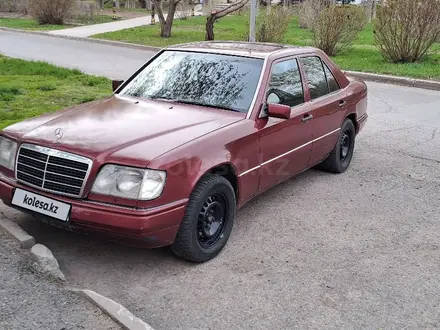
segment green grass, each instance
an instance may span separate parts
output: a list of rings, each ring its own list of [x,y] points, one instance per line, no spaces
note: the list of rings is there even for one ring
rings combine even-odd
[[[107,96],[111,94],[111,82],[105,78],[87,75],[82,73],[78,70],[72,70],[61,68],[42,62],[32,62],[4,57],[0,55],[0,129],[30,117],[38,116],[44,113],[59,110],[72,105],[83,103]]]
[[[205,36],[205,27],[206,17],[199,16],[191,17],[186,20],[175,19],[171,37],[167,39],[159,37],[160,27],[159,23],[153,26],[144,26],[96,35],[92,37],[105,39],[122,41],[161,47],[181,43],[204,40]],[[221,40],[244,40],[245,38],[247,29],[243,21],[247,19],[245,16],[229,16],[218,21],[215,25],[215,31],[216,39]]]
[[[39,25],[37,21],[33,19],[10,18],[0,18],[0,25],[1,27],[5,27],[26,30],[56,30],[63,29],[70,26],[60,25]]]
[[[337,65],[347,70],[369,72],[417,78],[436,80],[440,80],[440,53],[429,55],[422,62],[399,64],[386,62],[375,48],[364,48],[355,46],[350,50],[345,52],[332,58]]]
[[[373,28],[370,23],[358,36],[352,48],[332,58],[342,69],[347,70],[360,71],[405,76],[417,78],[440,80],[440,43],[435,44],[430,51],[429,55],[421,62],[408,64],[394,64],[386,62],[381,56],[375,44]],[[183,20],[175,19],[171,37],[167,39],[159,37],[160,25],[139,27],[113,32],[95,35],[94,38],[122,41],[132,43],[163,47],[175,44],[205,40],[205,17],[196,16]],[[221,19],[214,25],[215,40],[246,40],[248,29],[248,16],[231,15]],[[299,28],[296,19],[292,19],[284,39],[284,43],[295,45],[312,45],[312,33],[308,30]]]

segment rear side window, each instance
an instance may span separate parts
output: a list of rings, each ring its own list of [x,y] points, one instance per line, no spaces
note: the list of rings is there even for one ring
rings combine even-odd
[[[325,95],[329,93],[329,87],[327,82],[327,78],[324,70],[323,65],[319,57],[314,56],[312,57],[307,57],[301,58],[301,62],[304,68],[305,74],[308,82],[308,86],[310,91],[310,96],[312,100],[320,97]]]
[[[299,71],[297,59],[291,59],[285,61],[279,62],[273,65],[268,89],[267,98],[268,103],[274,103],[286,105],[292,107],[304,103],[304,96],[300,72]]]
[[[340,89],[340,88],[334,76],[326,64],[323,62],[325,74],[326,74],[328,85],[330,93],[334,92]]]

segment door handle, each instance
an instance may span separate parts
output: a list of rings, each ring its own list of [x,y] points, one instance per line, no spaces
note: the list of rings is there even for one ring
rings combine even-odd
[[[341,107],[345,106],[347,102],[345,100],[341,100],[339,103],[339,107]]]
[[[309,114],[305,114],[307,115],[304,115],[302,119],[301,118],[302,122],[303,122],[305,123],[311,120],[312,118],[313,120],[313,116]]]

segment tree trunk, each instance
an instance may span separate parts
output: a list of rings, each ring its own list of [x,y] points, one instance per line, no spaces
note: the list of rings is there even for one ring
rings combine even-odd
[[[214,40],[214,28],[215,16],[213,15],[211,15],[207,17],[206,28],[205,40],[207,41],[211,41]]]
[[[376,17],[376,11],[377,5],[375,0],[373,0],[372,3],[371,19],[375,19]]]
[[[166,20],[163,22],[161,22],[161,31],[160,36],[165,38],[169,38],[171,36],[171,32],[174,19],[174,15],[176,10],[177,4],[176,4],[171,1],[170,0],[169,7],[170,5],[168,12]]]
[[[249,0],[241,0],[241,1],[234,4],[225,9],[218,11],[212,11],[210,15],[207,18],[206,26],[205,27],[206,29],[205,40],[208,41],[214,40],[214,25],[215,21],[231,13],[239,10],[244,7]]]
[[[165,38],[169,38],[171,34],[171,26],[170,26],[165,23],[166,24],[161,25],[161,27],[160,36]]]

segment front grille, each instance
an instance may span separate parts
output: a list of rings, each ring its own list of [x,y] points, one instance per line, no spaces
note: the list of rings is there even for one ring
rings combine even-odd
[[[16,168],[16,177],[18,181],[43,190],[63,195],[76,197],[80,197],[87,179],[92,163],[91,159],[69,153],[64,152],[49,148],[28,144],[22,144],[18,153]]]

